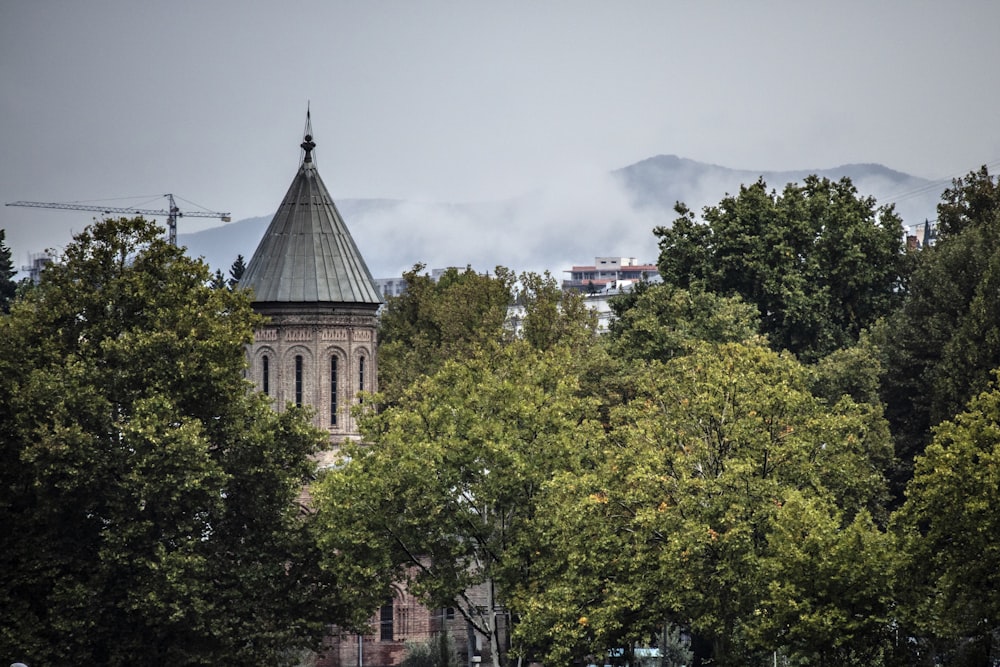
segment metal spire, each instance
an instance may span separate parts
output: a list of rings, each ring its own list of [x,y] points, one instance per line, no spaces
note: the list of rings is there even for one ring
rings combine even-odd
[[[307,109],[306,122],[304,130],[304,138],[303,143],[299,145],[303,151],[300,161],[300,165],[308,163],[313,163],[312,152],[316,145],[313,139],[313,134],[311,124],[310,103],[307,101]]]

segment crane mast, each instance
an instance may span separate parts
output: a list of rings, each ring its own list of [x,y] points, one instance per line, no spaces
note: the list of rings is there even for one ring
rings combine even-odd
[[[116,213],[131,215],[145,215],[159,217],[167,217],[168,235],[168,242],[176,246],[177,242],[177,217],[188,217],[216,218],[228,223],[231,219],[228,212],[195,211],[191,212],[181,212],[175,202],[174,195],[169,193],[164,195],[169,201],[169,209],[146,209],[123,207],[111,207],[83,204],[22,201],[7,203],[6,206],[15,206],[69,210],[90,211],[108,214]]]

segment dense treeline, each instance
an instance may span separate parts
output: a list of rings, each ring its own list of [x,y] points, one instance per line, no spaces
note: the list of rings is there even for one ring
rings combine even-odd
[[[163,240],[163,230],[141,219],[102,220],[77,236],[60,261],[47,267],[38,286],[23,288],[0,325],[0,657],[33,665],[153,665],[292,664],[298,651],[316,645],[331,619],[345,621],[350,617],[331,575],[320,569],[312,518],[302,512],[296,500],[315,474],[311,454],[326,445],[326,435],[311,428],[298,410],[275,413],[264,396],[247,391],[245,347],[257,322],[245,293],[211,288],[208,268]]]
[[[999,365],[1000,187],[984,169],[956,182],[942,197],[934,246],[907,248],[899,218],[845,181],[811,178],[776,191],[757,181],[696,216],[681,204],[674,224],[659,228],[661,284],[644,284],[616,301],[609,333],[598,336],[573,295],[562,295],[550,277],[452,271],[437,286],[417,268],[407,276],[416,289],[390,302],[383,324],[385,393],[362,423],[368,444],[350,451],[350,463],[319,482],[318,503],[330,571],[362,569],[376,580],[404,582],[432,605],[458,608],[503,655],[557,664],[601,660],[679,629],[690,634],[697,664],[881,665],[982,664],[1000,656],[995,518],[1000,497],[995,469],[1000,432],[1000,395],[992,374]],[[488,585],[514,624],[509,654],[487,614],[462,596],[474,585]],[[504,326],[499,305],[511,297],[527,305],[521,336]]]
[[[451,269],[436,282],[413,267],[405,295],[389,300],[380,322],[379,392],[358,408],[366,444],[347,447],[343,464],[314,480],[308,455],[324,441],[294,410],[276,414],[242,381],[243,345],[254,323],[245,295],[160,241],[146,223],[108,220],[83,234],[38,285],[4,297],[11,313],[0,316],[0,559],[0,654],[31,655],[47,663],[294,664],[298,648],[314,645],[326,621],[356,629],[399,583],[434,608],[453,608],[507,662],[536,659],[552,665],[628,659],[632,647],[659,642],[665,655],[706,665],[983,665],[1000,658],[1000,386],[1000,185],[984,168],[954,182],[941,199],[935,245],[908,249],[894,211],[858,194],[850,182],[812,178],[776,191],[757,181],[696,216],[681,204],[674,224],[659,228],[661,284],[643,284],[614,302],[611,328],[604,335],[578,295],[563,293],[553,277]],[[301,485],[311,485],[314,511],[303,514],[295,501]],[[490,606],[468,596],[476,586],[490,591]]]

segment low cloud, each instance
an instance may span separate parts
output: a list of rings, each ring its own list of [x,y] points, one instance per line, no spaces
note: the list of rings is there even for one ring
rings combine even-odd
[[[736,195],[741,184],[753,183],[761,176],[750,171],[737,171],[671,156],[659,156],[611,173],[582,164],[564,170],[542,187],[523,196],[505,201],[454,204],[383,200],[343,200],[337,205],[374,277],[395,277],[420,262],[428,269],[471,266],[478,271],[491,271],[498,265],[517,271],[548,272],[561,279],[573,265],[589,265],[596,256],[635,257],[638,261],[656,263],[658,251],[654,228],[671,223],[676,216],[672,207],[679,200],[700,215],[704,206],[717,204],[726,194]],[[897,201],[905,224],[916,224],[933,215],[933,205],[943,187],[874,165],[850,165],[819,173],[830,178],[851,175],[860,194],[875,196],[880,204]],[[227,270],[238,253],[250,259],[270,219],[258,218],[179,237],[194,255],[203,255],[213,268]],[[809,172],[762,173],[770,189],[781,191],[788,182],[799,181]]]
[[[499,265],[518,271],[550,272],[559,277],[574,264],[589,264],[595,256],[626,256],[652,262],[656,260],[656,244],[652,229],[663,222],[662,214],[637,207],[621,182],[612,175],[596,169],[575,169],[537,191],[509,201],[492,203],[446,204],[398,202],[365,211],[352,211],[349,205],[342,207],[348,225],[372,272],[379,277],[396,275],[418,262],[432,268],[470,265],[477,270],[488,271]]]

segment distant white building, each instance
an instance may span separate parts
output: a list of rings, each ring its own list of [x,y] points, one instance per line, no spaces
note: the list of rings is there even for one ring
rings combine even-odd
[[[584,295],[584,303],[598,314],[598,330],[603,333],[608,330],[612,315],[610,304],[610,299],[620,294],[630,292],[637,280],[619,280],[617,287],[609,288],[596,293]],[[652,283],[661,283],[662,279],[658,273],[645,279]]]
[[[406,281],[401,275],[400,277],[384,278],[373,278],[374,282],[384,301],[389,297],[400,296],[406,292]]]
[[[31,254],[29,258],[30,264],[22,267],[22,271],[27,272],[28,276],[32,282],[36,284],[39,282],[41,273],[43,269],[54,261],[54,258],[47,253]]]
[[[619,280],[614,287],[608,286],[597,292],[583,294],[584,304],[596,312],[598,321],[598,331],[603,333],[608,331],[613,314],[610,305],[610,301],[613,297],[629,292],[638,281],[631,279],[627,280]],[[526,312],[524,306],[515,304],[508,307],[506,326],[517,334],[521,333]],[[663,281],[658,273],[654,276],[645,278],[649,283],[659,283]]]
[[[594,265],[584,266],[574,266],[563,273],[570,273],[570,278],[563,280],[562,285],[563,290],[595,294],[620,288],[637,281],[659,277],[657,265],[647,263],[641,265],[636,258],[626,257],[596,257]]]

